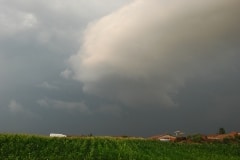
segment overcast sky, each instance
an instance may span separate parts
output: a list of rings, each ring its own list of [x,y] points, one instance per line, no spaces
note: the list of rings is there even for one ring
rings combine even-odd
[[[216,133],[221,126],[227,131],[240,131],[239,123],[240,119],[240,17],[240,0],[204,0],[200,1],[182,0],[85,0],[44,0],[40,1],[28,0],[0,0],[0,132],[46,134],[53,132],[69,134],[120,135],[150,136],[162,133],[172,133],[178,129],[186,133]]]

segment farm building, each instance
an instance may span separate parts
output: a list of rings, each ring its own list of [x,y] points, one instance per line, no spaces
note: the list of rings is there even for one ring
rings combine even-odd
[[[176,139],[176,137],[168,134],[162,134],[164,135],[159,135],[150,137],[150,139],[158,140],[167,142],[168,141],[175,141]]]

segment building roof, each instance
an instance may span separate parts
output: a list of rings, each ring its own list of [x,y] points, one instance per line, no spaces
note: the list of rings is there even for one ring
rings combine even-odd
[[[222,134],[218,134],[208,135],[207,137],[208,139],[212,139],[221,140],[225,138],[233,138],[240,133],[236,132],[230,132],[232,133]]]
[[[164,134],[160,135],[156,135],[149,138],[152,139],[158,139],[156,140],[163,139],[176,139],[176,137],[169,134]]]

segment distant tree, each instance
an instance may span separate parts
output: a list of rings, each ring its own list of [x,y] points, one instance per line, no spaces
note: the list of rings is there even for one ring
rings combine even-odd
[[[204,141],[204,139],[202,135],[198,134],[193,134],[195,135],[190,135],[186,138],[189,140],[193,142],[195,142],[199,143]]]
[[[224,128],[219,128],[219,134],[225,134],[226,133]]]
[[[91,133],[87,135],[90,137],[92,137],[94,135]]]

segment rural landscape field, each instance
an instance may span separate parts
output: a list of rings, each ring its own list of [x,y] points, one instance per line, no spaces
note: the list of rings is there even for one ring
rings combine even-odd
[[[0,160],[240,160],[240,4],[240,0],[60,0],[0,0]]]
[[[79,137],[55,138],[43,136],[29,135],[0,134],[0,159],[3,160],[240,160],[240,142],[228,143],[217,142],[211,143],[187,143],[165,142],[140,138],[93,137]]]

